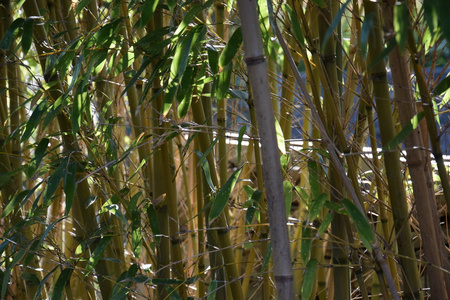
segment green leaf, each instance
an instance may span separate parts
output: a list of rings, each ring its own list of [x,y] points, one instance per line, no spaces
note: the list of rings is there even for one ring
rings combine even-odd
[[[394,21],[395,39],[401,50],[404,50],[407,41],[408,35],[409,14],[407,4],[403,2],[397,2],[394,8]]]
[[[222,188],[220,189],[215,198],[213,201],[212,206],[210,210],[209,217],[209,221],[211,221],[218,217],[221,213],[227,204],[230,196],[234,188],[239,176],[242,169],[242,167],[241,167],[233,173]]]
[[[67,169],[67,170],[64,174],[64,179],[63,184],[64,188],[64,192],[66,196],[65,199],[66,203],[65,208],[65,212],[67,215],[70,211],[75,196],[76,186],[77,188],[76,178],[77,162],[73,161],[68,164]]]
[[[258,190],[257,190],[252,193],[250,198],[251,206],[247,208],[246,216],[245,221],[246,219],[246,225],[247,225],[251,224],[255,213],[257,211],[257,207],[262,195],[262,192]],[[247,187],[249,186],[244,186],[244,188]]]
[[[32,114],[26,123],[26,128],[22,136],[21,141],[21,142],[25,142],[32,135],[36,129],[38,125],[41,120],[42,116],[47,109],[46,102],[47,101],[42,101],[34,110]]]
[[[265,255],[263,263],[261,269],[260,274],[262,275],[265,271],[266,270],[269,263],[272,252],[272,245],[273,244],[269,243],[269,246]]]
[[[23,199],[27,196],[30,191],[29,190],[25,190],[15,195],[12,199],[4,209],[0,217],[0,218],[4,218],[10,214]]]
[[[247,127],[245,126],[241,126],[239,130],[238,139],[237,151],[238,159],[238,165],[241,164],[241,155],[242,143],[243,137],[246,131]]]
[[[321,235],[327,230],[333,219],[334,215],[333,213],[328,213],[323,220],[318,230],[318,235]]]
[[[49,139],[47,138],[42,138],[39,143],[35,150],[34,155],[34,157],[30,162],[25,170],[26,170],[26,174],[28,178],[30,178],[34,175],[42,160],[46,153],[46,150],[49,143]]]
[[[447,77],[441,80],[436,86],[433,91],[433,93],[435,96],[440,95],[446,92],[450,87],[450,76],[447,76]]]
[[[387,46],[374,61],[371,61],[369,66],[368,69],[370,69],[372,68],[382,60],[386,58],[389,54],[395,47],[397,44],[397,43],[395,39],[391,39],[391,40]]]
[[[207,43],[206,48],[208,55],[208,60],[211,71],[213,74],[214,75],[218,73],[219,71],[218,61],[219,59],[219,54],[217,50],[213,45],[208,44]]]
[[[319,217],[320,212],[324,206],[325,203],[327,199],[327,194],[325,193],[321,193],[318,198],[313,200],[312,203],[312,204],[309,210],[309,217],[312,222],[318,215]]]
[[[301,249],[301,256],[303,263],[306,263],[309,259],[311,250],[312,238],[311,228],[309,227],[303,227],[302,230]]]
[[[177,95],[177,99],[180,103],[178,107],[178,118],[184,118],[187,114],[191,104],[192,96],[194,87],[195,79],[195,73],[196,67],[188,67],[183,75]]]
[[[23,30],[21,43],[22,49],[24,56],[26,55],[31,47],[33,39],[34,18],[26,18],[23,25]]]
[[[150,227],[152,231],[155,240],[158,244],[160,242],[161,236],[160,238],[161,232],[158,220],[158,215],[153,205],[151,204],[149,204],[147,208],[147,214],[149,221]]]
[[[317,260],[313,257],[307,264],[305,274],[303,280],[301,292],[301,298],[304,299],[310,299],[311,294],[315,283],[315,275],[317,264]]]
[[[60,265],[59,264],[53,268],[40,282],[37,290],[34,297],[34,300],[41,299],[40,296],[40,295],[45,284],[48,279],[48,278],[52,277],[54,272],[58,269],[60,269]]]
[[[225,67],[220,73],[216,92],[217,102],[219,102],[223,99],[224,99],[228,91],[230,85],[232,70],[233,72],[233,67],[231,63]]]
[[[89,259],[85,268],[85,271],[83,276],[84,278],[92,272],[112,239],[112,235],[107,235],[102,237],[98,245],[96,246],[94,251]]]
[[[374,15],[373,13],[369,13],[365,18],[361,29],[360,40],[360,47],[362,55],[363,60],[366,60],[368,40],[374,25]]]
[[[277,140],[277,144],[279,149],[282,154],[286,154],[286,146],[283,132],[279,123],[277,119],[275,117],[275,125]]]
[[[297,41],[303,49],[305,47],[303,33],[302,35],[302,31],[299,20],[297,16],[290,6],[287,4],[283,4],[283,6],[284,10],[288,12],[290,20],[290,24],[292,28],[292,30]]]
[[[435,5],[439,19],[440,22],[439,27],[442,31],[448,43],[449,41],[450,43],[450,18],[448,17],[448,13],[450,10],[450,1],[444,0],[436,0],[432,1],[430,0],[426,0],[423,2],[430,1],[434,4],[431,5]]]
[[[21,278],[30,283],[37,286],[40,284],[40,281],[37,275],[33,273],[25,272],[20,275]]]
[[[79,14],[84,8],[85,7],[89,4],[91,0],[82,0],[80,1],[79,1],[75,11],[76,14]]]
[[[204,9],[208,8],[212,4],[214,3],[214,0],[209,0],[203,4],[197,4],[190,8],[184,17],[182,21],[178,26],[177,30],[175,31],[174,36],[176,36],[183,32],[191,22],[193,18],[197,16],[198,13]]]
[[[68,284],[73,271],[73,269],[71,268],[65,268],[61,273],[56,282],[55,286],[54,286],[52,295],[51,300],[59,300],[63,298],[65,286]]]
[[[141,254],[142,248],[142,243],[141,224],[141,220],[139,211],[135,210],[131,211],[132,217],[132,222],[131,226],[132,234],[132,242],[131,244],[133,252],[136,258],[139,258]]]
[[[229,65],[239,49],[242,43],[242,36],[241,27],[238,27],[233,33],[225,47],[219,58],[219,66],[223,68]]]
[[[62,161],[50,177],[47,183],[47,186],[44,193],[43,202],[45,205],[49,204],[48,202],[56,191],[58,187],[60,182],[63,178],[66,171],[67,166],[69,157],[68,157]]]
[[[215,300],[216,298],[216,294],[218,282],[217,280],[212,280],[208,287],[207,296],[207,300]]]
[[[362,241],[366,248],[370,251],[372,250],[371,244],[374,243],[375,239],[373,231],[367,219],[349,199],[343,199],[342,202],[346,209],[350,217],[355,224],[358,233]]]
[[[284,193],[285,199],[286,217],[288,218],[289,216],[292,203],[292,191],[293,187],[290,181],[284,181],[283,184]]]
[[[424,15],[425,19],[429,27],[432,34],[434,34],[436,30],[439,26],[439,19],[437,10],[437,6],[434,4],[435,0],[425,0],[423,1]]]
[[[309,159],[307,164],[308,166],[308,171],[309,181],[311,189],[311,193],[312,199],[318,199],[320,194],[320,182],[319,175],[318,164],[315,160],[311,159]]]
[[[145,0],[145,2],[142,11],[139,25],[140,25],[141,28],[145,27],[150,20],[156,10],[157,7],[159,3],[159,0]]]
[[[334,29],[340,24],[342,17],[348,5],[351,1],[352,0],[347,0],[340,8],[336,15],[335,16],[332,22],[328,28],[321,43],[321,51],[324,51],[326,45],[329,39],[333,33]]]
[[[22,28],[25,21],[23,18],[19,18],[15,20],[14,20],[8,28],[5,33],[1,41],[0,42],[0,49],[4,50],[8,50],[10,48],[14,38],[14,33],[18,28]],[[4,20],[1,22],[5,22]]]
[[[130,291],[130,287],[132,283],[131,279],[135,277],[138,270],[138,266],[136,264],[132,264],[129,269],[121,274],[117,280],[117,284],[115,285],[111,294],[111,300],[125,300],[127,295]]]
[[[424,112],[422,111],[412,118],[408,124],[404,127],[402,129],[390,142],[383,147],[383,151],[391,151],[397,148],[397,146],[403,142],[417,127],[424,116]]]

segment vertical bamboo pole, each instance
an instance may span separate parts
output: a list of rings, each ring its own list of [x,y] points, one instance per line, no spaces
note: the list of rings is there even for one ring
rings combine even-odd
[[[409,223],[409,216],[400,163],[400,156],[398,150],[384,153],[384,160],[393,215],[395,229],[398,236],[397,242],[400,258],[400,263],[403,269],[405,299],[423,299],[423,293],[421,289],[420,279],[412,239]],[[387,73],[384,60],[381,60],[370,69],[379,120],[380,132],[383,146],[390,142],[396,134],[393,118],[388,84],[387,79]],[[364,7],[366,16],[370,14],[373,15],[373,29],[369,37],[369,57],[371,61],[375,61],[384,49],[382,34],[382,25],[380,20],[378,3],[364,0]]]
[[[274,264],[274,274],[277,287],[277,291],[278,299],[293,299],[293,277],[289,247],[284,198],[281,167],[279,157],[279,152],[276,141],[275,122],[271,104],[270,90],[262,43],[256,6],[256,1],[244,1],[240,0],[237,2],[240,15],[245,52],[245,60],[247,64],[250,82],[255,101],[255,107],[262,147],[263,170],[268,206],[269,217]]]

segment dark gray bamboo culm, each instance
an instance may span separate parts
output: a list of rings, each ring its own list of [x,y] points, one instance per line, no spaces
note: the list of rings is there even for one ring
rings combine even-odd
[[[272,109],[267,67],[264,54],[255,0],[237,0],[238,10],[241,17],[241,24],[245,53],[245,60],[247,65],[250,83],[253,95],[260,138],[264,180],[268,209],[273,255],[274,274],[277,291],[277,300],[294,299],[293,286],[293,275],[289,247],[286,213],[284,198],[281,167],[276,135],[274,114]]]
[[[284,54],[290,65],[299,88],[304,100],[311,109],[312,116],[316,126],[321,135],[322,143],[330,155],[330,159],[336,169],[337,173],[342,181],[343,186],[347,189],[348,194],[351,200],[361,213],[362,215],[366,214],[349,178],[347,176],[344,168],[339,158],[339,151],[329,137],[318,111],[314,108],[315,106],[306,88],[306,86],[300,74],[288,47],[276,23],[273,23],[276,35],[282,47]],[[400,300],[400,298],[393,278],[388,265],[384,256],[380,249],[378,241],[375,237],[375,240],[372,244],[374,257],[382,270],[391,293],[394,300]]]

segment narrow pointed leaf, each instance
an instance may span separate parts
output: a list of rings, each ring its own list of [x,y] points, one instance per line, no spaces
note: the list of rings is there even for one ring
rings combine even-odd
[[[367,219],[357,208],[351,201],[347,199],[343,199],[342,202],[355,225],[358,233],[360,237],[366,248],[370,251],[372,248],[371,244],[375,241],[374,232],[373,234],[372,228],[369,223]]]
[[[34,22],[33,18],[28,18],[24,20],[23,30],[21,44],[24,56],[26,55],[31,47],[33,39],[33,32]]]
[[[309,158],[308,163],[308,169],[309,181],[311,188],[311,193],[312,199],[316,199],[319,198],[320,192],[320,185],[319,174],[318,163],[314,160]]]
[[[290,213],[292,202],[292,191],[293,187],[290,181],[284,181],[283,184],[284,193],[285,199],[286,217],[287,218],[288,218]]]
[[[288,12],[290,20],[291,28],[297,41],[303,49],[305,46],[304,41],[304,37],[302,31],[299,20],[297,16],[290,6],[287,4],[283,4],[284,9]]]
[[[101,258],[104,252],[111,241],[112,240],[112,236],[111,235],[107,235],[102,237],[99,243],[96,247],[94,251],[89,259],[86,268],[85,266],[85,271],[83,277],[85,277],[94,270],[94,269],[98,262]]]
[[[305,274],[303,280],[301,292],[301,298],[304,299],[310,299],[311,294],[315,283],[315,276],[317,264],[317,259],[313,258],[307,263]]]
[[[402,2],[397,2],[397,3],[394,7],[394,21],[395,39],[401,50],[403,50],[405,47],[408,35],[408,31],[409,15],[408,9],[406,3]]]
[[[335,29],[339,24],[341,22],[342,16],[344,13],[348,5],[351,1],[352,0],[347,0],[341,7],[335,16],[332,22],[328,28],[321,43],[321,48],[322,52],[324,50],[327,43],[332,34]]]
[[[229,65],[239,49],[242,43],[242,36],[241,27],[238,27],[233,33],[225,47],[219,58],[219,66],[223,68],[228,65]]]
[[[4,50],[8,50],[10,48],[14,38],[14,33],[17,29],[22,27],[25,21],[23,18],[19,18],[15,20],[14,20],[8,28],[4,34],[0,42],[0,49]]]
[[[239,177],[242,167],[241,167],[232,174],[225,184],[219,191],[213,201],[212,206],[210,210],[209,217],[209,221],[211,221],[216,218],[220,215],[227,204],[228,204],[229,198]]]
[[[420,112],[410,120],[410,121],[388,144],[383,147],[383,151],[391,151],[397,148],[397,146],[403,142],[417,127],[424,116],[424,111]]]
[[[147,25],[147,24],[151,19],[151,18],[156,10],[157,7],[159,3],[159,0],[146,0],[143,7],[139,25],[142,28]]]
[[[327,199],[327,194],[325,193],[321,193],[318,198],[313,200],[309,211],[309,215],[310,221],[313,221],[318,215],[319,217],[320,212],[322,209]]]
[[[47,186],[44,193],[43,203],[49,204],[48,202],[56,191],[57,187],[58,188],[59,184],[63,178],[66,171],[67,166],[68,162],[68,158],[64,159],[62,163],[61,162],[50,177],[47,183]]]
[[[306,263],[309,259],[311,250],[312,238],[311,228],[309,227],[303,227],[302,231],[301,250],[301,256],[303,263]]]
[[[73,269],[69,268],[65,268],[61,273],[53,289],[53,293],[51,299],[52,300],[61,300],[64,294],[64,289],[69,280],[71,275],[72,275]]]

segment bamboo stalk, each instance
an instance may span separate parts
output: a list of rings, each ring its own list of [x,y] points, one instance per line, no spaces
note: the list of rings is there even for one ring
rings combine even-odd
[[[408,222],[409,215],[401,171],[399,151],[392,151],[384,153],[384,159],[390,197],[394,220],[395,229],[398,236],[397,242],[399,251],[401,265],[404,271],[404,283],[405,297],[408,299],[423,299],[423,294],[421,287],[413,244],[411,238],[411,232],[409,226],[405,226]],[[380,60],[370,71],[371,75],[379,120],[381,138],[383,146],[390,142],[396,136],[395,126],[392,115],[389,90],[387,79],[387,73],[384,61]],[[365,0],[364,7],[366,15],[373,14],[374,28],[369,37],[369,56],[371,61],[375,61],[384,49],[382,42],[381,22],[379,17],[378,4]]]
[[[277,287],[277,291],[278,299],[291,299],[294,297],[293,288],[293,276],[289,248],[288,231],[287,233],[285,206],[283,194],[282,175],[276,138],[275,127],[275,120],[271,105],[270,90],[261,37],[255,1],[243,1],[239,0],[237,3],[239,12],[241,16],[241,25],[245,51],[245,58],[247,65],[252,92],[255,99],[255,107],[262,147],[261,151],[263,163],[263,169],[265,186],[268,208],[274,264],[274,274]]]

